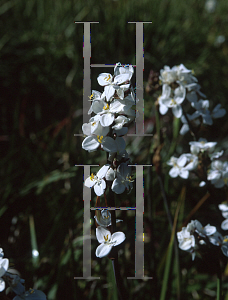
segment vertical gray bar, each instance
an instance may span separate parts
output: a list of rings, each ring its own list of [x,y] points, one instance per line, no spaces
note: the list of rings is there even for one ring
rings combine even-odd
[[[137,119],[136,120],[136,134],[140,136],[144,136],[144,109],[143,88],[143,80],[144,62],[144,58],[143,37],[143,23],[141,22],[137,22],[136,25],[136,96],[139,100],[136,104],[136,109],[139,113],[139,115]]]
[[[152,277],[145,277],[144,274],[144,238],[143,225],[144,203],[144,188],[143,169],[144,165],[135,165],[136,169],[136,219],[136,223],[135,228],[136,226],[135,245],[135,277],[129,277],[126,279],[152,279]]]
[[[144,43],[143,29],[144,23],[153,23],[151,22],[127,22],[130,23],[135,23],[136,25],[136,96],[139,100],[136,104],[136,111],[138,111],[139,115],[136,119],[136,134],[128,134],[128,136],[152,136],[152,134],[144,134],[144,99],[143,95],[144,91],[143,84],[144,59],[144,52],[143,41]]]
[[[84,67],[84,71],[83,88],[83,124],[89,122],[90,115],[89,117],[88,113],[90,106],[89,97],[91,93],[90,65],[91,52],[90,33],[90,22],[85,22],[84,24],[84,28],[83,47]]]
[[[91,193],[91,189],[90,189],[83,184],[83,192],[84,210],[83,231],[83,277],[74,277],[74,279],[100,279],[100,277],[92,277],[91,274],[91,235],[90,214],[90,209]],[[90,165],[83,165],[84,169],[84,180],[90,176]]]
[[[84,70],[83,83],[83,124],[88,122],[90,117],[88,113],[90,106],[89,96],[91,95],[91,72],[90,68],[91,50],[91,35],[90,24],[95,23],[100,23],[98,22],[79,22],[75,21],[76,24],[81,23],[85,24],[84,25],[83,46]],[[83,136],[83,134],[75,134],[75,136]]]

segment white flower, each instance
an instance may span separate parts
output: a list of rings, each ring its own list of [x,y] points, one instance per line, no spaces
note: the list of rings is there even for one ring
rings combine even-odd
[[[5,288],[5,282],[1,277],[4,276],[4,275],[8,269],[9,265],[9,260],[7,258],[3,259],[4,258],[0,257],[0,292],[4,290]]]
[[[185,251],[192,253],[192,260],[194,260],[195,256],[195,249],[197,249],[196,242],[195,244],[195,239],[194,235],[190,234],[189,230],[185,227],[183,227],[181,232],[177,232],[177,237],[179,244],[179,248]]]
[[[114,75],[116,76],[122,74],[129,74],[129,79],[127,80],[131,80],[131,79],[134,73],[134,69],[132,65],[127,65],[123,67],[120,62],[118,64],[117,62],[114,68]]]
[[[129,109],[132,105],[132,104],[125,105],[125,103],[118,100],[115,100],[112,102],[110,104],[102,100],[98,101],[94,101],[91,107],[92,107],[92,111],[97,114],[96,118],[98,119],[103,127],[109,126],[114,122],[116,113],[123,113]]]
[[[135,180],[132,180],[131,175],[131,167],[129,167],[126,163],[122,163],[118,166],[116,174],[117,177],[114,180],[111,188],[116,194],[120,194],[124,192],[126,190],[124,189],[131,190],[133,187],[133,183],[131,183]]]
[[[160,70],[160,75],[159,79],[161,80],[163,84],[170,84],[176,81],[177,79],[177,73],[175,69],[173,67],[171,70],[169,66],[165,66],[163,67],[165,68]]]
[[[205,5],[205,9],[206,9],[208,13],[213,13],[215,10],[217,3],[217,1],[215,0],[206,0]]]
[[[182,178],[187,179],[189,176],[189,171],[190,171],[196,168],[198,163],[198,160],[196,156],[191,154],[183,154],[178,158],[172,156],[168,162],[166,163],[169,165],[174,167],[169,171],[169,175],[174,178],[175,178],[178,176],[180,176]]]
[[[185,67],[183,64],[179,64],[181,65],[175,67],[177,74],[177,78],[178,78],[177,82],[179,81],[180,83],[190,90],[198,85],[195,83],[198,81],[197,78],[192,75],[193,72]]]
[[[228,230],[228,219],[225,219],[221,224],[221,228],[224,230]]]
[[[222,213],[222,216],[227,219],[228,219],[228,204],[224,203],[220,204],[218,206]]]
[[[198,220],[192,220],[187,226],[188,231],[192,233],[194,232],[198,233],[201,237],[211,236],[215,234],[217,230],[215,226],[212,226],[209,224],[204,227],[202,225]]]
[[[196,102],[198,101],[198,97],[200,96],[204,98],[206,98],[206,95],[201,92],[200,89],[201,88],[199,84],[194,83],[190,84],[189,84],[184,87],[187,88],[188,91],[186,97],[189,102]]]
[[[202,116],[203,122],[204,124],[211,125],[213,124],[213,121],[209,109],[208,111],[209,105],[209,101],[207,100],[200,100],[197,102],[192,102],[191,104],[196,110],[197,111],[192,114],[192,119],[194,119],[200,116]]]
[[[107,172],[110,167],[110,165],[108,164],[106,164],[98,171],[96,175],[95,176],[92,172],[91,176],[86,179],[84,185],[90,188],[94,187],[94,190],[97,196],[101,196],[104,192],[106,187],[106,183],[104,179],[103,179],[105,176]]]
[[[228,236],[224,236],[222,242],[221,249],[224,255],[228,257]]]
[[[224,163],[218,160],[211,162],[211,168],[208,173],[207,179],[210,180],[213,185],[217,188],[221,188],[225,185],[228,185],[228,162],[224,162]]]
[[[105,228],[101,226],[100,226],[96,228],[96,235],[97,239],[100,244],[97,248],[96,251],[96,256],[100,258],[101,258],[108,255],[110,252],[113,246],[116,246],[122,243],[125,239],[125,234],[122,232],[116,232],[111,235],[111,232]]]
[[[211,114],[212,118],[214,118],[214,119],[223,117],[226,113],[226,110],[223,108],[221,108],[221,104],[217,104],[213,110]]]
[[[107,73],[101,73],[98,77],[97,79],[99,84],[102,86],[104,86],[104,91],[107,101],[110,101],[113,96],[114,96],[116,90],[116,92],[120,99],[123,99],[124,97],[124,91],[128,90],[130,86],[130,84],[123,84],[131,79],[132,74],[130,72],[128,73],[124,73],[113,77],[111,74]]]
[[[82,144],[82,148],[90,152],[95,151],[100,145],[101,147],[101,148],[108,152],[116,153],[117,152],[121,152],[125,150],[126,144],[123,138],[122,137],[118,137],[114,140],[113,138],[107,136],[107,137],[102,136],[104,135],[98,135],[96,136],[89,136],[84,139]]]
[[[98,225],[106,227],[110,226],[112,224],[111,221],[111,214],[108,210],[104,210],[104,209],[100,211],[99,210],[97,211],[95,216],[94,217],[96,221],[98,224]],[[122,220],[116,219],[116,223],[119,222],[123,221]]]
[[[181,85],[177,88],[174,91],[174,97],[171,97],[171,89],[169,86],[165,85],[165,86],[163,89],[164,93],[162,95],[159,99],[160,108],[160,112],[161,114],[165,114],[168,108],[172,108],[172,111],[174,115],[176,118],[180,118],[182,115],[182,108],[180,104],[184,101],[186,93],[186,92],[185,88]]]
[[[215,233],[209,236],[209,240],[213,245],[217,246],[221,246],[223,240],[223,236],[217,231]]]
[[[82,126],[82,128],[83,134],[88,136],[93,135],[105,136],[107,135],[109,131],[109,127],[108,126],[104,127],[101,124],[99,120],[99,116],[95,116],[91,118],[90,117],[89,123],[84,123]]]
[[[207,140],[203,138],[200,138],[198,142],[197,141],[193,141],[189,142],[190,148],[192,153],[196,154],[196,155],[200,152],[208,151],[209,152],[213,152],[215,147],[217,143],[218,142],[207,142]]]

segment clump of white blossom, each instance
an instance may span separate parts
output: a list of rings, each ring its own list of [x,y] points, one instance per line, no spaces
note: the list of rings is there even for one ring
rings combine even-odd
[[[196,250],[200,252],[200,248],[203,246],[211,247],[209,246],[213,245],[219,247],[220,247],[224,255],[228,257],[228,238],[227,236],[223,236],[218,232],[216,227],[209,224],[203,227],[201,223],[197,220],[193,220],[186,226],[188,227],[183,227],[181,231],[177,233],[177,237],[179,244],[179,248],[192,254],[192,260],[194,260],[196,252]]]
[[[214,119],[223,117],[226,113],[225,109],[221,108],[221,104],[217,104],[211,112],[209,109],[209,100],[204,100],[207,96],[200,91],[200,86],[197,79],[193,74],[193,71],[189,70],[182,64],[178,65],[171,68],[169,66],[165,66],[160,72],[160,81],[162,85],[162,94],[158,98],[159,110],[162,115],[166,114],[171,107],[173,115],[177,118],[181,118],[183,125],[180,130],[180,134],[183,135],[190,130],[189,123],[197,125],[201,123],[208,125],[212,125]],[[183,105],[186,101],[190,102],[191,106],[194,110],[193,114],[188,114],[184,112]]]
[[[0,248],[0,292],[4,290],[5,288],[5,281],[7,282],[10,287],[16,295],[13,299],[14,300],[26,299],[29,300],[31,299],[36,300],[47,300],[46,296],[42,291],[34,289],[30,289],[27,291],[25,291],[25,288],[23,284],[25,280],[20,278],[17,274],[14,274],[10,273],[9,265],[9,261],[7,258],[3,258],[4,256],[3,250],[4,249]]]
[[[106,73],[102,73],[98,76],[97,80],[100,86],[104,88],[103,92],[93,90],[90,97],[91,105],[88,114],[93,114],[88,123],[83,124],[82,129],[84,135],[86,136],[82,143],[82,148],[90,152],[100,150],[106,151],[108,155],[108,163],[101,167],[97,173],[92,173],[84,182],[86,187],[93,188],[96,195],[100,197],[105,193],[108,186],[110,186],[112,191],[117,194],[122,194],[127,190],[129,193],[133,187],[132,170],[130,166],[130,160],[126,151],[126,144],[123,137],[128,131],[129,124],[135,119],[136,115],[134,106],[136,102],[134,91],[131,84],[131,79],[134,73],[133,66],[123,66],[118,62],[114,68],[114,74]],[[106,210],[102,210],[101,212],[97,212],[95,218],[98,225],[96,229],[96,236],[100,244],[97,248],[96,253],[96,257],[103,257],[109,254],[113,246],[117,246],[125,240],[125,234],[121,232],[116,232],[112,233],[106,228],[111,225],[111,214]]]

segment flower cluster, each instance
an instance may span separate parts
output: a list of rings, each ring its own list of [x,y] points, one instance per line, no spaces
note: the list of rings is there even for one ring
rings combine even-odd
[[[208,142],[205,138],[201,138],[197,141],[193,141],[189,142],[190,148],[191,153],[182,154],[179,158],[172,156],[167,164],[173,167],[169,170],[169,175],[174,178],[178,176],[185,179],[189,177],[190,171],[194,171],[202,181],[200,182],[199,186],[204,186],[206,182],[211,182],[216,188],[220,188],[228,184],[228,162],[223,162],[217,159],[223,155],[223,151],[219,152],[215,152],[215,147],[217,144],[217,142]],[[195,171],[197,168],[197,172]]]
[[[4,290],[5,288],[5,281],[7,282],[10,287],[14,292],[17,295],[12,299],[15,300],[25,299],[30,300],[30,299],[37,300],[47,300],[46,296],[42,291],[33,289],[29,289],[29,291],[25,291],[25,288],[23,284],[21,284],[25,282],[23,278],[22,280],[17,274],[13,274],[9,272],[9,261],[7,258],[3,258],[4,254],[2,248],[0,248],[0,292]]]
[[[205,245],[209,247],[212,245],[216,246],[221,248],[222,251],[225,256],[228,256],[228,240],[227,236],[222,236],[217,230],[215,226],[207,225],[204,228],[202,225],[199,221],[195,220],[190,222],[187,226],[188,227],[183,227],[181,231],[177,233],[177,237],[179,244],[179,248],[192,254],[192,260],[194,260],[196,251],[200,252],[200,248]]]
[[[133,67],[128,65],[123,67],[119,62],[114,66],[114,75],[107,73],[102,73],[97,77],[98,84],[104,87],[103,93],[98,91],[92,90],[92,95],[89,97],[92,102],[88,114],[93,114],[88,123],[83,124],[82,128],[85,138],[82,143],[82,148],[90,152],[100,149],[108,153],[107,163],[99,169],[96,174],[92,173],[84,182],[85,186],[93,188],[96,195],[101,197],[105,192],[108,185],[114,193],[121,194],[126,190],[131,191],[133,187],[132,171],[129,165],[130,161],[127,154],[125,141],[122,136],[127,134],[129,125],[136,117],[134,106],[136,102],[134,91],[131,85],[131,81],[134,71]],[[111,214],[108,210],[96,211],[95,219],[97,224],[96,233],[97,240],[100,244],[96,250],[96,256],[100,258],[109,254],[113,246],[121,244],[125,239],[125,234],[122,232],[116,232],[112,233],[106,228],[111,225]],[[117,223],[122,220],[116,220]]]
[[[117,194],[121,194],[126,190],[130,191],[133,188],[131,172],[132,173],[131,167],[128,166],[129,162],[128,155],[125,149],[126,145],[122,136],[128,132],[128,125],[135,119],[135,110],[131,108],[136,103],[134,92],[130,82],[134,71],[132,66],[128,66],[122,67],[121,63],[116,63],[114,70],[114,75],[107,73],[101,73],[97,79],[99,84],[105,88],[103,93],[93,90],[90,99],[92,102],[89,112],[95,115],[91,118],[88,123],[83,124],[82,128],[83,132],[86,136],[82,143],[82,148],[90,152],[99,149],[106,151],[109,155],[108,161],[110,162],[100,168],[97,174],[93,174],[85,180],[85,186],[91,188],[93,187],[97,196],[103,195],[106,189],[106,183],[109,182],[111,186],[112,191]]]
[[[218,205],[219,208],[222,214],[222,215],[225,219],[221,224],[221,228],[224,230],[228,230],[228,207],[227,202],[223,203],[222,203]]]
[[[197,78],[193,75],[193,71],[189,70],[182,64],[181,65],[172,67],[165,66],[160,72],[160,80],[162,84],[162,95],[158,99],[159,106],[159,110],[162,115],[166,114],[169,108],[172,108],[173,115],[177,118],[181,118],[183,125],[179,133],[183,135],[189,130],[189,122],[199,125],[202,121],[203,124],[212,125],[214,119],[223,117],[226,113],[225,109],[221,109],[221,104],[218,104],[210,113],[209,108],[209,101],[201,99],[206,97],[200,90],[200,85],[196,82],[198,82]],[[192,115],[184,113],[182,106],[186,98],[190,102],[191,106],[195,111]]]

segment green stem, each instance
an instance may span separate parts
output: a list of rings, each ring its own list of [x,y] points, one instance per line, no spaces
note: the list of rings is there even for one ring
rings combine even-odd
[[[221,270],[219,262],[218,263],[217,278],[217,300],[222,300],[222,281]]]
[[[128,298],[128,295],[123,284],[123,281],[120,274],[120,270],[118,260],[118,253],[115,246],[112,250],[111,253],[111,257],[115,279],[119,297],[119,300],[123,300]],[[111,210],[111,233],[114,233],[116,230],[116,219],[115,210]],[[109,189],[109,199],[108,206],[113,207],[115,207],[115,195],[113,191],[111,190],[111,186]]]

